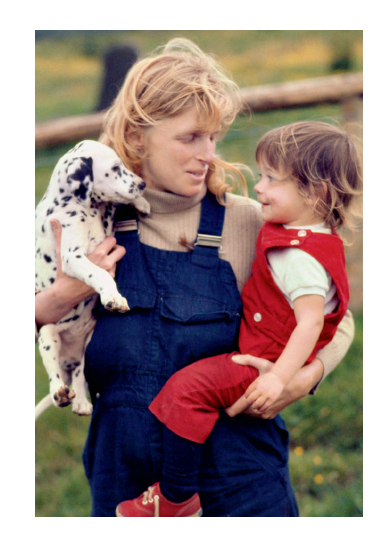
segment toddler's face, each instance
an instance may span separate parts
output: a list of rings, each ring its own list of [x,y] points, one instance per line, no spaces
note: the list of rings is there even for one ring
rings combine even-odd
[[[284,174],[279,170],[274,169],[266,162],[261,160],[259,163],[260,173],[260,181],[255,185],[254,189],[257,194],[258,200],[262,205],[262,214],[264,221],[279,224],[284,224],[292,226],[303,226],[315,224],[323,221],[313,208],[316,199],[310,198],[304,198],[300,193],[295,180]]]

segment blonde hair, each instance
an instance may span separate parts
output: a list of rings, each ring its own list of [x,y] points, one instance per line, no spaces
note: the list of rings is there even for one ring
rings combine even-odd
[[[310,121],[304,121],[277,128],[272,130],[264,135],[257,144],[256,153],[257,162],[263,161],[268,163],[271,167],[284,173],[296,181],[300,192],[304,198],[317,197],[315,209],[327,224],[337,229],[343,225],[350,230],[354,230],[356,218],[361,217],[361,211],[358,202],[361,195],[362,173],[360,156],[354,142],[347,132],[333,125],[324,122]]]
[[[130,70],[116,99],[107,114],[104,121],[103,134],[100,140],[114,149],[128,167],[140,175],[141,163],[146,154],[133,141],[135,135],[143,128],[157,125],[163,119],[176,116],[195,106],[205,128],[221,127],[226,132],[241,108],[241,101],[239,89],[212,57],[204,53],[190,40],[175,38],[152,54],[136,62]],[[233,190],[235,182],[242,185],[244,191],[247,192],[245,179],[239,169],[240,165],[226,163],[215,156],[214,162],[209,166],[207,178],[208,188],[221,200],[225,192]],[[227,179],[233,180],[233,185],[227,184]]]

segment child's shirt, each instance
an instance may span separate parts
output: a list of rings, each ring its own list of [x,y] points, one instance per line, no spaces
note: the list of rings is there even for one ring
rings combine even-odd
[[[324,315],[330,313],[337,307],[339,300],[337,296],[337,289],[330,275],[320,262],[306,252],[298,248],[289,248],[280,249],[272,249],[267,251],[267,259],[274,281],[286,298],[293,310],[293,301],[297,298],[304,295],[319,295],[325,297],[324,311]],[[331,230],[323,223],[309,226],[293,226],[283,225],[286,229],[309,230],[318,233],[332,234]]]

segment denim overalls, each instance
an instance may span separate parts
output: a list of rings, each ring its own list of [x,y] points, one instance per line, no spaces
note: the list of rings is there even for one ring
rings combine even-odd
[[[117,243],[125,247],[127,252],[118,265],[116,278],[119,290],[127,299],[130,309],[126,314],[110,313],[100,306],[96,312],[98,320],[92,339],[87,348],[85,371],[94,407],[83,459],[93,498],[92,516],[114,516],[118,502],[137,497],[160,478],[163,457],[161,424],[147,408],[169,377],[179,369],[199,359],[236,350],[242,307],[234,273],[229,263],[218,256],[219,247],[196,245],[193,252],[178,252],[156,249],[140,243],[137,230],[116,233]],[[245,516],[298,516],[297,506],[290,482],[288,468],[288,433],[280,416],[271,421],[242,415],[231,418],[222,413],[204,447],[200,478],[200,494],[204,517]],[[203,199],[198,241],[208,245],[217,243],[223,227],[225,208],[208,192]],[[130,217],[117,209],[120,219]]]

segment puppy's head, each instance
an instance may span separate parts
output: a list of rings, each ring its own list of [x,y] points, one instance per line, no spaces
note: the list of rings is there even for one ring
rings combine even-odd
[[[130,203],[141,196],[145,186],[145,182],[139,177],[126,168],[122,161],[112,149],[98,142],[88,140],[80,143],[75,147],[73,155],[75,165],[79,166],[78,170],[74,169],[73,175],[67,177],[74,182],[73,192],[82,202],[84,201],[83,194],[89,200],[91,197],[100,202]]]

